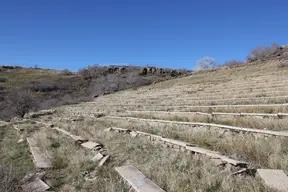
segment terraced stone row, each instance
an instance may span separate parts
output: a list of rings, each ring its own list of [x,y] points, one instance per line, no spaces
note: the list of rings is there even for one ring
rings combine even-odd
[[[243,133],[248,132],[246,133],[256,134],[260,134],[269,136],[288,137],[288,132],[281,132],[268,130],[264,130],[247,128],[238,127],[234,126],[230,126],[218,124],[205,123],[193,122],[189,122],[171,121],[155,119],[146,119],[140,118],[126,117],[110,116],[106,116],[103,118],[119,119],[123,119],[135,121],[144,121],[149,122],[166,123],[183,125],[190,125],[195,127],[198,126],[214,127],[217,128],[228,130],[232,132]]]
[[[250,168],[248,163],[242,161],[238,161],[224,155],[222,155],[218,152],[212,151],[202,148],[197,147],[192,144],[172,139],[164,138],[160,136],[147,133],[138,131],[132,131],[128,129],[112,127],[109,128],[104,131],[116,131],[116,132],[129,134],[133,137],[137,137],[141,136],[143,137],[147,137],[148,141],[159,144],[160,143],[165,146],[168,147],[185,152],[188,151],[195,155],[199,154],[207,156],[212,160],[217,161],[218,165],[225,163],[224,165],[229,164],[242,169],[238,170],[230,175],[247,174],[255,176],[257,172],[258,174],[268,186],[276,190],[282,191],[286,191],[288,188],[288,178],[286,174],[281,170],[260,169]],[[153,184],[152,183],[153,189],[155,186],[155,191],[162,190]],[[128,180],[132,179],[130,176]],[[143,190],[139,190],[139,192],[141,191]],[[135,182],[130,182],[133,183]]]
[[[201,115],[213,117],[214,116],[241,116],[239,117],[247,116],[251,116],[256,117],[254,116],[265,118],[275,118],[277,119],[288,118],[288,113],[249,113],[241,113],[243,112],[237,113],[229,113],[213,112],[209,113],[197,112],[191,112],[173,111],[125,111],[129,114],[139,114],[137,113],[144,114],[167,114],[171,115],[175,114],[180,115]]]

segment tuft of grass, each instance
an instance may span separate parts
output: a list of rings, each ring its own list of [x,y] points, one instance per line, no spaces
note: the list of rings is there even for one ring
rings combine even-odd
[[[20,192],[19,187],[19,182],[26,174],[28,172],[33,170],[33,164],[27,144],[25,142],[17,143],[18,137],[13,128],[9,126],[5,127],[1,127],[0,130],[0,191],[11,192]]]
[[[57,170],[66,168],[68,166],[68,162],[67,158],[64,157],[59,154],[55,153],[54,152],[52,164],[53,165],[53,169],[56,169]]]

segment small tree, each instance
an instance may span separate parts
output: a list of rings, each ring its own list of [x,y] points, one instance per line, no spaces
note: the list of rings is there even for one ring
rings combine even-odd
[[[33,109],[37,109],[37,105],[33,97],[32,93],[28,90],[18,90],[13,93],[12,94],[9,99],[10,100],[10,104],[15,111],[16,115],[21,116],[19,117],[24,117],[24,115]]]
[[[203,70],[212,69],[216,67],[216,60],[214,58],[207,56],[206,56],[202,58],[197,61],[196,66],[196,70]]]

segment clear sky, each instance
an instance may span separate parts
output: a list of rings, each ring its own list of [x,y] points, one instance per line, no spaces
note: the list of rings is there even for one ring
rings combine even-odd
[[[234,59],[244,60],[249,51],[259,45],[268,45],[273,42],[277,42],[281,45],[288,44],[288,0],[271,1],[263,0],[158,0],[0,0],[0,64],[29,66],[40,65],[38,67],[76,70],[92,64],[115,64],[120,63],[142,65],[150,64],[162,67],[193,69],[197,60],[204,56],[214,57],[219,64],[227,60]]]

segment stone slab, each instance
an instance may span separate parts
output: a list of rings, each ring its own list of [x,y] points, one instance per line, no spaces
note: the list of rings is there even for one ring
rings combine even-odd
[[[158,186],[149,179],[144,175],[136,168],[132,165],[125,165],[127,166],[117,167],[115,168],[117,172],[121,175],[122,178],[128,182],[136,192],[166,192]]]
[[[33,138],[27,138],[27,141],[30,149],[31,155],[32,153],[34,163],[36,168],[43,169],[48,168],[52,168],[52,164],[50,160],[42,153],[37,145],[36,140]]]
[[[257,169],[257,172],[262,179],[264,180],[265,184],[269,187],[277,190],[283,192],[285,191],[286,192],[288,191],[288,178],[286,174],[281,170],[265,169]]]
[[[36,178],[35,181],[32,182],[24,185],[22,185],[22,188],[23,190],[29,192],[27,191],[32,192],[42,192],[47,190],[51,188],[48,185],[38,178]]]
[[[104,163],[111,157],[108,155],[103,158],[101,160],[98,165],[98,167],[100,167],[104,165]]]
[[[101,146],[101,144],[93,142],[94,141],[87,141],[89,142],[85,142],[80,145],[88,149],[92,149],[91,150],[94,148],[98,146]]]
[[[270,130],[256,129],[239,127],[226,125],[218,124],[205,123],[197,122],[192,122],[174,121],[165,120],[153,119],[147,119],[141,118],[127,117],[111,116],[107,116],[104,118],[121,119],[132,120],[139,121],[152,122],[163,123],[167,123],[183,125],[206,126],[220,128],[232,131],[240,132],[239,131],[251,133],[255,133],[259,134],[277,136],[288,137],[288,133],[281,132],[277,131]]]
[[[99,161],[104,157],[100,152],[94,156],[91,160],[95,162],[98,161]]]

